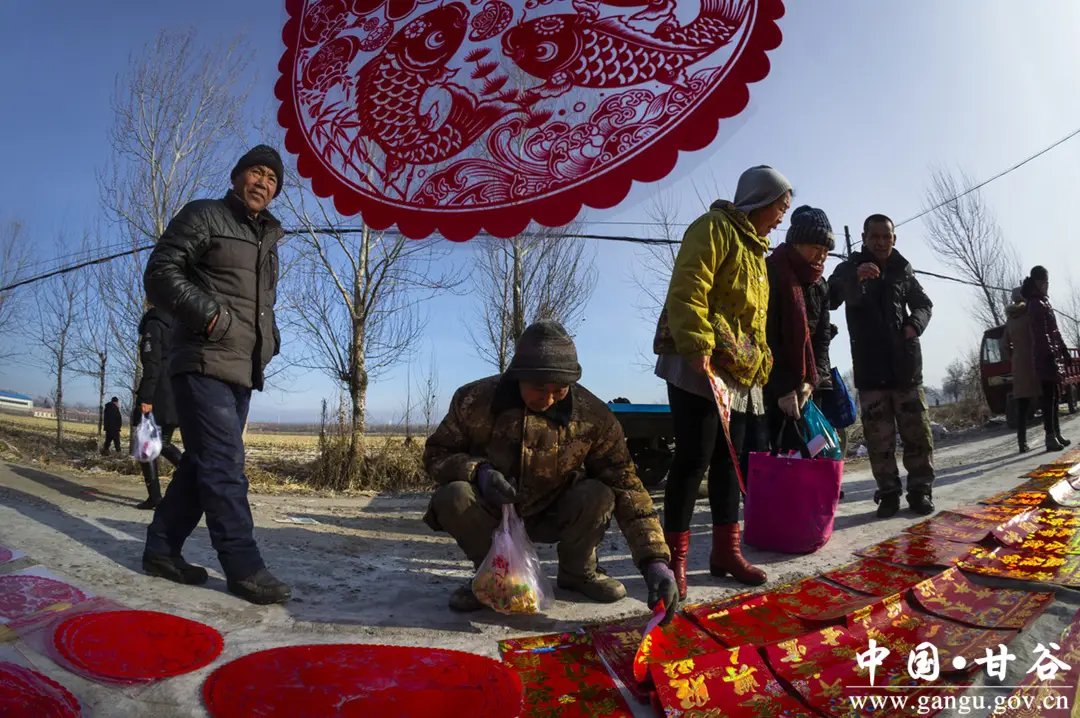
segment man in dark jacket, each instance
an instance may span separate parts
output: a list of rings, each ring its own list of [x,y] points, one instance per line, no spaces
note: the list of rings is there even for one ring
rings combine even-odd
[[[186,563],[180,555],[184,542],[198,524],[203,513],[231,592],[256,604],[286,602],[292,590],[267,570],[255,542],[244,465],[243,431],[253,389],[263,389],[265,367],[279,351],[279,336],[274,315],[278,269],[277,243],[284,234],[280,223],[265,208],[280,191],[284,166],[276,150],[261,144],[244,155],[231,172],[232,188],[222,200],[198,200],[185,205],[169,224],[148,261],[144,281],[149,301],[175,318],[169,371],[186,451],[148,529],[143,565],[148,573],[182,583],[204,583],[207,571]]]
[[[120,437],[123,421],[123,417],[119,405],[119,398],[114,396],[110,400],[110,402],[103,407],[103,426],[106,436],[104,444],[101,450],[102,455],[107,455],[110,444],[114,445],[116,452],[121,452]]]
[[[894,249],[896,240],[893,222],[885,215],[872,215],[864,222],[863,250],[854,253],[836,269],[829,281],[831,305],[834,310],[845,304],[854,368],[855,384],[859,393],[864,431],[873,474],[879,487],[875,495],[880,519],[891,517],[899,511],[902,487],[896,462],[896,432],[900,434],[904,448],[903,463],[908,472],[907,497],[911,509],[919,515],[933,514],[932,491],[934,478],[932,434],[922,381],[922,359],[919,339],[930,321],[933,306],[914,274],[911,265]]]
[[[162,444],[161,455],[175,466],[179,466],[182,452],[170,441],[178,425],[178,419],[167,369],[171,343],[172,321],[168,315],[152,306],[144,315],[139,324],[139,350],[142,373],[140,383],[136,393],[136,404],[131,413],[132,437],[136,435],[137,428],[144,418],[152,413],[154,421],[160,426]],[[161,499],[158,464],[156,460],[140,464],[149,499],[137,505],[138,509],[148,510],[156,508]]]

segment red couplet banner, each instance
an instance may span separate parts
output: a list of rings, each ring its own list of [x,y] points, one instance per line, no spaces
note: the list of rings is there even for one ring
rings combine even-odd
[[[521,233],[531,221],[554,227],[570,223],[584,207],[611,208],[625,199],[633,181],[656,182],[673,171],[680,152],[703,149],[716,138],[720,120],[738,115],[749,103],[749,84],[765,79],[770,68],[767,52],[779,46],[782,36],[776,22],[785,12],[780,0],[286,0],[285,48],[275,90],[287,147],[319,196],[330,197],[343,215],[358,214],[375,230],[396,225],[407,237],[422,238],[437,232],[454,241],[466,241],[483,231],[506,238]]]

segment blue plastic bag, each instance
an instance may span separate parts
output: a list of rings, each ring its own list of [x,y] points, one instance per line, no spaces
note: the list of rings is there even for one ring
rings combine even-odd
[[[857,409],[855,401],[845,384],[838,369],[834,367],[831,372],[832,391],[823,391],[819,394],[822,412],[832,427],[843,429],[854,424],[857,417]]]
[[[800,423],[800,432],[802,433],[804,442],[809,443],[815,436],[820,435],[825,438],[827,445],[821,455],[834,460],[840,461],[844,459],[841,448],[838,434],[822,412],[813,401],[807,401],[802,410],[802,419]]]

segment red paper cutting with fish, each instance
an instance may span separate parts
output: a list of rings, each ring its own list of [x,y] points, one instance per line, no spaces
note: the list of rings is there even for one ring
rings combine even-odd
[[[521,233],[532,220],[548,226],[565,226],[586,206],[608,209],[625,199],[633,181],[658,181],[673,171],[679,152],[703,149],[716,138],[719,121],[742,113],[749,100],[748,85],[766,78],[770,68],[767,52],[779,46],[782,36],[775,21],[785,13],[781,0],[474,0],[437,3],[426,0],[286,0],[285,48],[276,89],[288,150],[297,155],[298,169],[320,196],[332,196],[340,213],[359,214],[376,230],[396,225],[408,237],[421,238],[435,232],[462,242],[482,231],[506,237]]]

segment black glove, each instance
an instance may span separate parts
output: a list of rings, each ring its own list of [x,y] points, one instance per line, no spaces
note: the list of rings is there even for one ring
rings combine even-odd
[[[677,612],[679,600],[675,575],[668,565],[662,561],[653,561],[646,566],[645,577],[648,589],[648,608],[653,609],[662,599],[665,607],[665,616],[661,622],[661,626],[669,624]]]
[[[481,497],[487,502],[500,506],[517,502],[517,494],[515,489],[507,480],[503,474],[487,464],[483,464],[477,470],[477,474]]]

